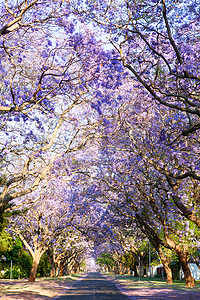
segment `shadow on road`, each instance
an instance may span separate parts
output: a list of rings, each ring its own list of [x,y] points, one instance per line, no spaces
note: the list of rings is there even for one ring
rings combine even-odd
[[[69,290],[59,297],[53,299],[62,300],[128,300],[129,298],[122,294],[117,288],[114,283],[104,278],[101,274],[97,273],[89,273],[88,276],[73,285]]]

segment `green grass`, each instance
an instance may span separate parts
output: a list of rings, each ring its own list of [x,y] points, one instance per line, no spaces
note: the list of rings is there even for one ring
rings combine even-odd
[[[160,278],[153,278],[143,277],[139,279],[140,278],[132,276],[126,275],[119,275],[111,273],[108,275],[111,275],[114,279],[123,284],[129,288],[133,289],[148,288],[163,288],[167,289],[178,290],[191,291],[200,292],[200,284],[199,282],[195,282],[196,286],[192,288],[190,288],[186,287],[186,285],[184,281],[174,280],[172,284],[167,284],[165,280],[163,280]]]

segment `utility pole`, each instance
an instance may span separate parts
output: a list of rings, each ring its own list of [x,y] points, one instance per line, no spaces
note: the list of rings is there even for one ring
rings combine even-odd
[[[139,257],[139,282],[140,280],[140,255]]]
[[[149,273],[151,279],[151,245],[149,240]]]
[[[12,279],[12,259],[11,261],[11,266],[10,275],[10,279]]]

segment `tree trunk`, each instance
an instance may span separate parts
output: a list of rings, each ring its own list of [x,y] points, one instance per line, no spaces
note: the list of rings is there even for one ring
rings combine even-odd
[[[64,274],[64,266],[62,262],[60,265],[60,276],[63,276]]]
[[[119,263],[119,275],[122,275],[123,273],[122,265],[120,261]]]
[[[73,268],[74,273],[77,274],[79,271],[79,267],[78,263],[76,263]],[[110,273],[111,269],[109,266],[109,271]]]
[[[178,253],[178,255],[182,268],[186,282],[186,286],[189,287],[193,287],[194,285],[194,278],[192,276],[189,266],[187,258],[187,253],[183,252],[182,253]]]
[[[53,247],[49,248],[47,250],[47,255],[50,266],[50,275],[51,277],[55,277],[55,271],[56,273],[55,266],[55,258],[53,252]]]
[[[186,282],[186,286],[189,287],[193,287],[194,285],[194,279],[192,276],[189,266],[187,258],[188,251],[187,253],[187,247],[185,246],[182,250],[181,247],[174,242],[169,236],[169,235],[165,233],[165,238],[167,243],[170,247],[177,255],[179,259],[182,266],[182,267]]]
[[[50,275],[51,277],[55,277],[56,276],[56,272],[55,263],[53,256],[52,257],[50,260]]]
[[[144,260],[142,254],[140,257],[140,266],[139,273],[140,271],[139,275],[140,273],[140,277],[144,277]]]
[[[133,265],[134,276],[137,277],[138,277],[138,272],[136,264]]]
[[[68,267],[68,274],[71,275],[73,274],[72,269],[72,262],[69,262]]]
[[[27,281],[32,282],[34,282],[36,277],[38,267],[40,260],[41,257],[44,252],[39,251],[41,250],[37,250],[34,252],[33,259],[32,268],[30,273],[29,280]]]
[[[66,263],[65,268],[65,275],[69,275],[68,270],[68,265]]]
[[[55,277],[55,265],[51,265],[50,275],[51,277]]]
[[[119,272],[118,268],[118,264],[117,261],[114,267],[114,273],[118,274],[118,270]]]
[[[159,255],[160,258],[164,267],[166,273],[167,279],[167,284],[172,284],[172,270],[171,270],[169,261],[164,254],[160,245],[159,245],[157,249],[156,250],[158,251]]]
[[[60,269],[61,261],[59,260],[57,260],[57,265],[56,272],[56,276],[57,278],[60,274]]]

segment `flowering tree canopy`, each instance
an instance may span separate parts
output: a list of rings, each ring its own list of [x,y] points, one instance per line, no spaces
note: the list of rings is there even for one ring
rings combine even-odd
[[[73,234],[77,230],[100,252],[101,247],[108,250],[117,248],[123,249],[120,237],[124,229],[116,226],[119,220],[128,227],[136,226],[149,240],[159,254],[168,275],[168,282],[172,282],[169,264],[163,249],[169,249],[175,253],[181,262],[188,286],[193,286],[194,282],[188,267],[189,244],[195,249],[199,248],[198,232],[200,225],[199,208],[200,200],[200,170],[199,149],[200,115],[199,85],[200,81],[199,36],[200,7],[197,1],[154,0],[148,1],[107,0],[89,1],[74,0],[70,1],[56,0],[51,1],[27,0],[13,1],[5,0],[0,7],[1,14],[0,37],[0,65],[1,87],[0,112],[0,216],[11,205],[26,207],[28,202],[33,204],[29,211],[15,218],[18,235],[17,222],[22,225],[22,218],[30,218],[38,199],[41,201],[41,211],[34,214],[38,217],[32,229],[39,226],[43,235],[41,219],[50,226],[52,221],[45,215],[49,211],[43,205],[54,203],[59,211],[55,223],[61,225],[69,208],[67,202],[60,202],[49,194],[47,202],[48,187],[59,186],[57,197],[72,199],[70,213],[76,214],[76,223],[73,223],[74,217],[69,221]],[[51,248],[53,241],[49,230],[44,249],[51,249],[55,259],[62,263],[65,251]],[[64,224],[59,241],[68,225]]]

